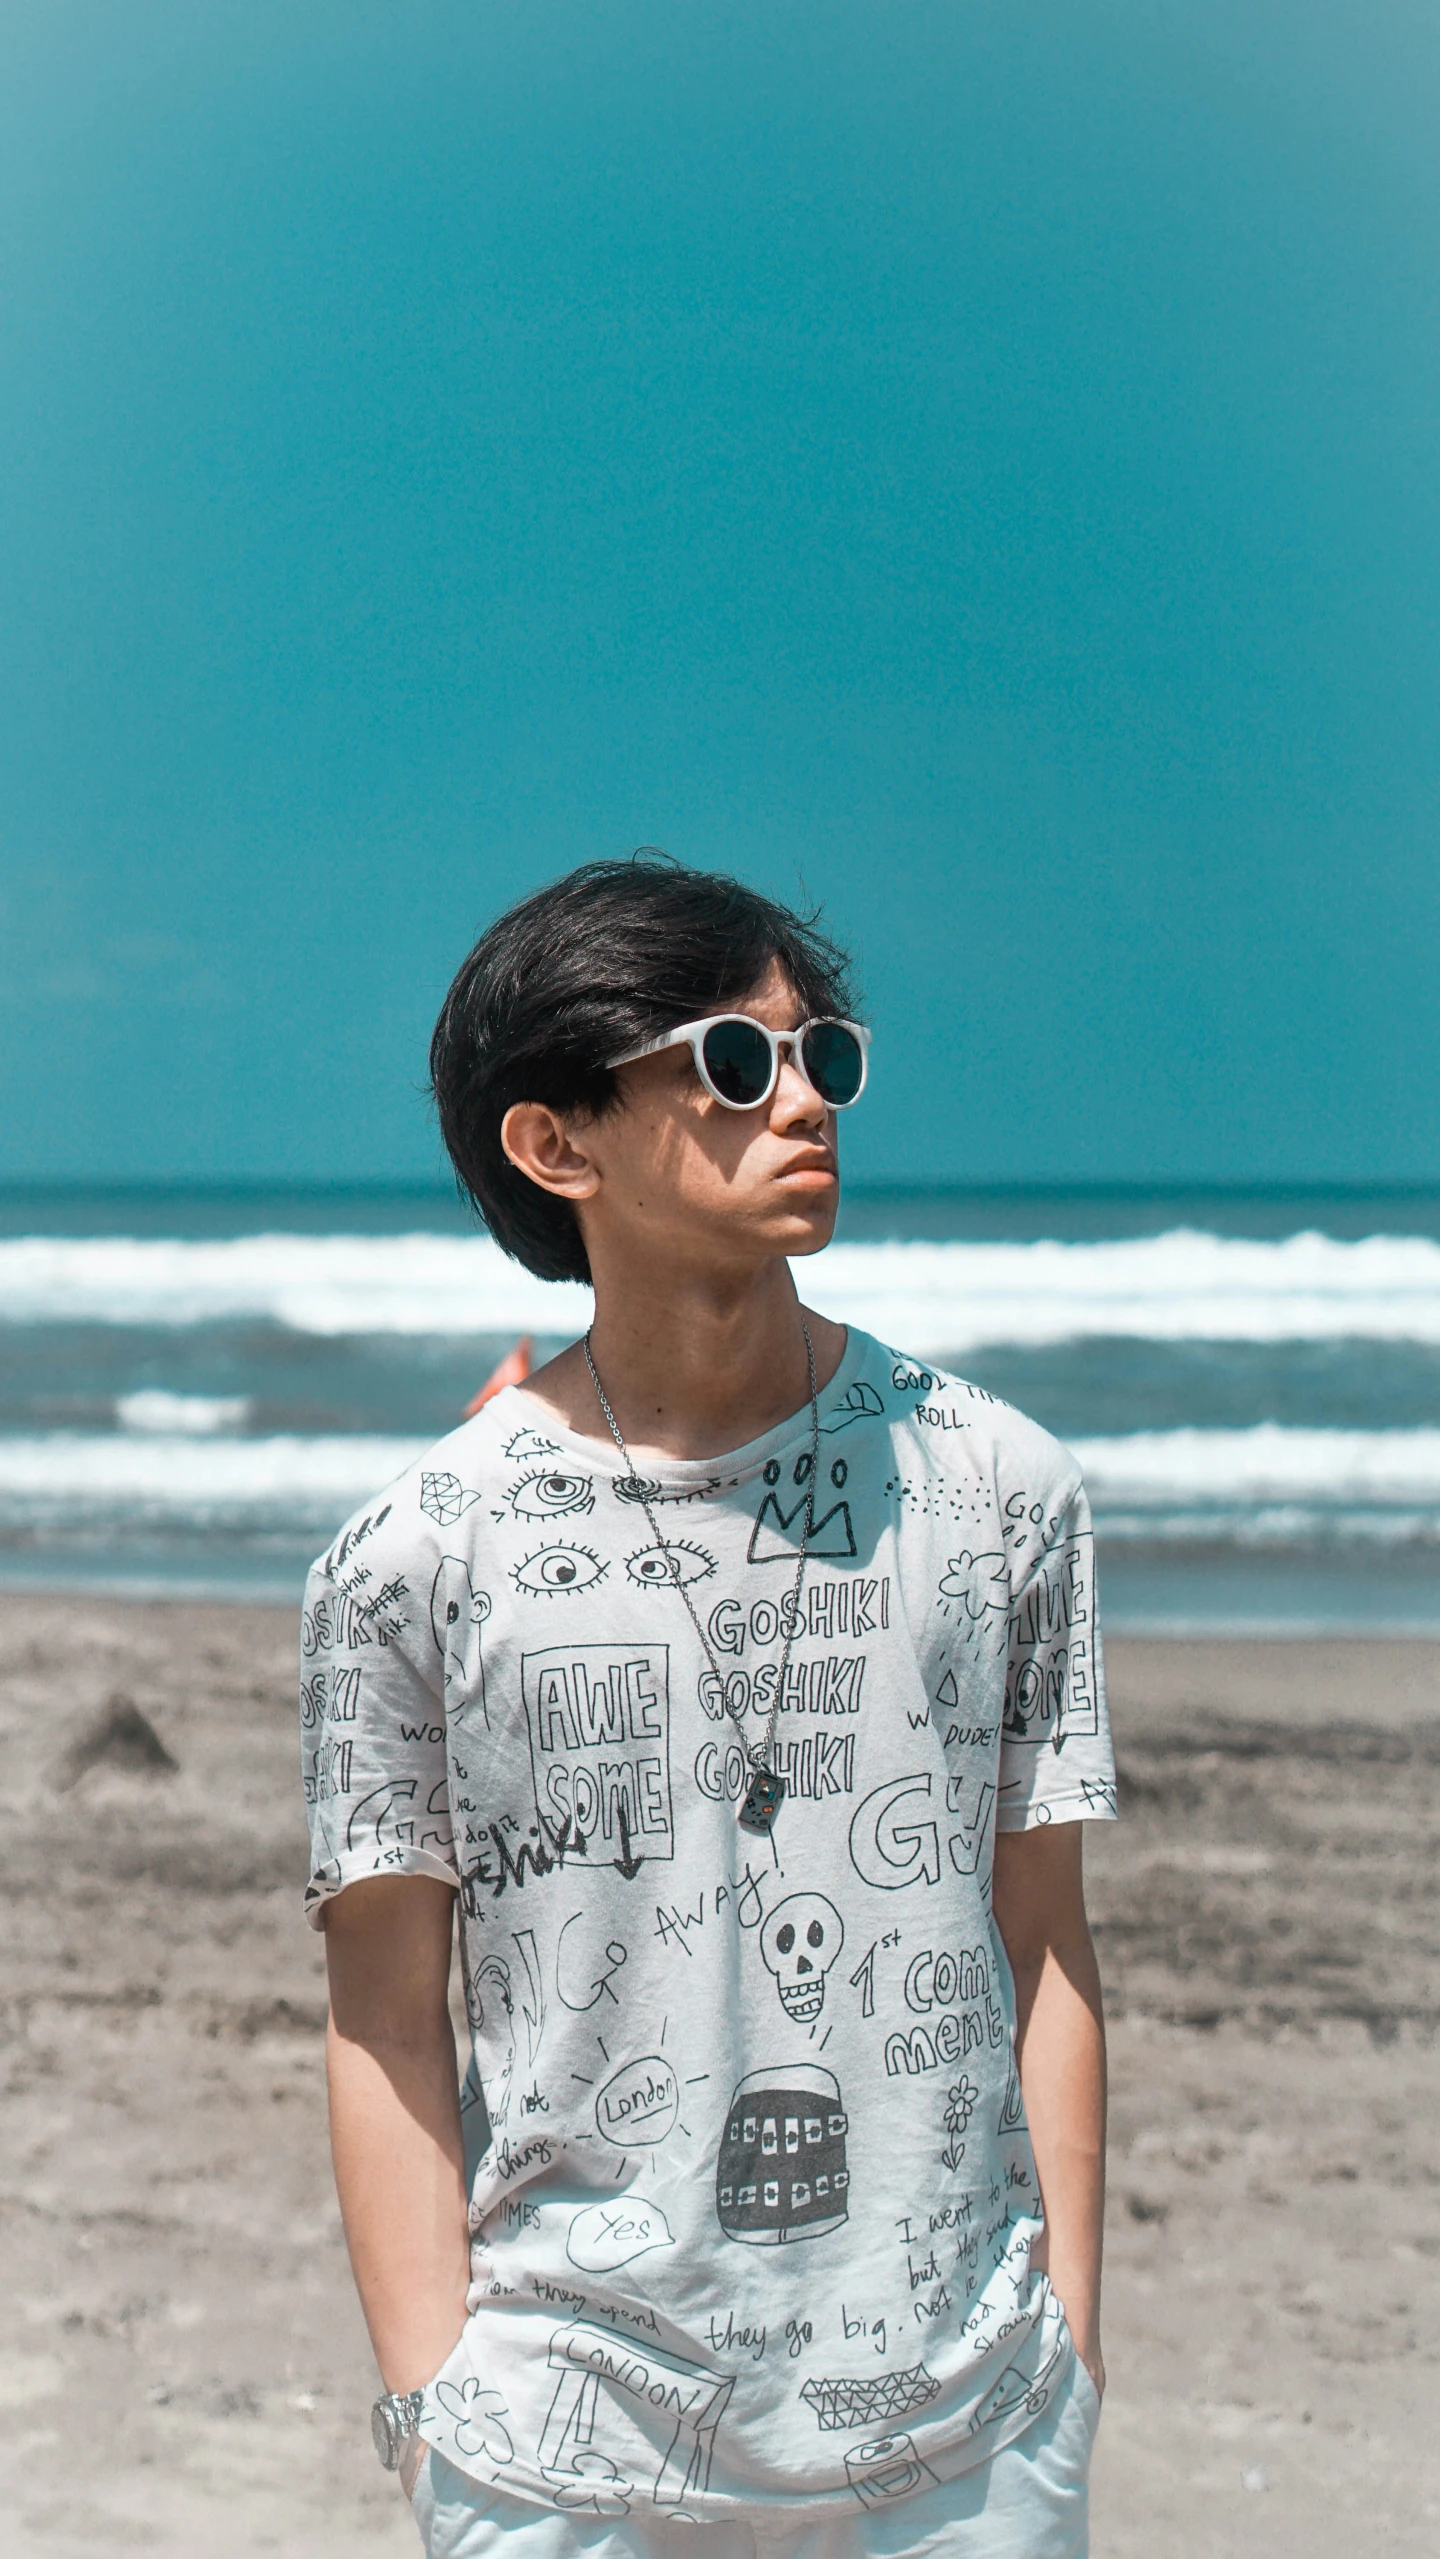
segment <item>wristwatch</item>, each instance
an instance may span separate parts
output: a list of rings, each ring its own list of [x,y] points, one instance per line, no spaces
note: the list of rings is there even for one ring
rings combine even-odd
[[[382,2466],[392,2472],[398,2469],[405,2443],[417,2434],[424,2401],[424,2389],[404,2394],[386,2394],[375,2402],[371,2414],[372,2441]]]

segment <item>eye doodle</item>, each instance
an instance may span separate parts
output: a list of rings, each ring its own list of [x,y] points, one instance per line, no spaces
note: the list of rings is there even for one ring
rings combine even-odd
[[[658,1479],[647,1479],[633,1476],[612,1479],[612,1488],[618,1500],[639,1505],[659,1497],[662,1489]]]
[[[544,1518],[571,1513],[587,1513],[595,1506],[591,1478],[553,1470],[525,1478],[514,1487],[508,1497],[516,1517]]]
[[[608,1569],[591,1550],[569,1545],[541,1548],[513,1569],[513,1577],[518,1588],[532,1595],[553,1597],[590,1586],[604,1577]]]
[[[715,1559],[703,1549],[686,1541],[648,1547],[627,1558],[626,1571],[631,1580],[645,1587],[677,1587],[697,1582],[712,1575],[716,1569]]]
[[[525,1428],[515,1433],[505,1445],[504,1456],[514,1463],[530,1463],[559,1454],[559,1445],[536,1430]]]

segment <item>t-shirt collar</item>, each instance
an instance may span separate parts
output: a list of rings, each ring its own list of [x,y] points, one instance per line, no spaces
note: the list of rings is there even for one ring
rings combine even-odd
[[[765,1434],[733,1450],[699,1458],[645,1459],[645,1481],[678,1488],[741,1480],[762,1471],[768,1463],[798,1445],[808,1444],[811,1426],[808,1396],[804,1404]],[[620,1453],[612,1439],[570,1431],[518,1387],[507,1386],[484,1409],[484,1417],[499,1429],[503,1443],[520,1426],[582,1459],[592,1471],[607,1464],[620,1465]],[[866,1336],[851,1325],[840,1364],[817,1398],[823,1425],[825,1414],[860,1376],[869,1344]]]

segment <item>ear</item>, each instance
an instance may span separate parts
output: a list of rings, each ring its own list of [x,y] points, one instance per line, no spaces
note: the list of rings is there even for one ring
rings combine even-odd
[[[510,1106],[501,1124],[501,1144],[507,1159],[541,1188],[558,1197],[576,1201],[591,1198],[601,1185],[598,1170],[582,1146],[576,1143],[565,1120],[548,1105],[526,1102]]]

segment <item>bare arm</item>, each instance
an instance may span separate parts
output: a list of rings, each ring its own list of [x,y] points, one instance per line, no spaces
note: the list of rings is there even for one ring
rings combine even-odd
[[[447,2003],[455,1894],[437,1879],[396,1875],[355,1882],[328,1907],[326,1932],[330,1998],[327,2056],[332,2156],[348,2252],[385,2389],[405,2393],[429,2381],[453,2350],[465,2323],[469,2266],[467,2212],[454,2038]]]
[[[1047,2223],[1033,2261],[1046,2267],[1082,2358],[1100,2390],[1105,2386],[1100,2336],[1100,2297],[1105,2155],[1106,2061],[1100,1982],[1083,1900],[1082,1823],[1072,1822],[997,1836],[994,1875],[994,1912],[1013,1971],[1017,2005],[1017,2058]]]

